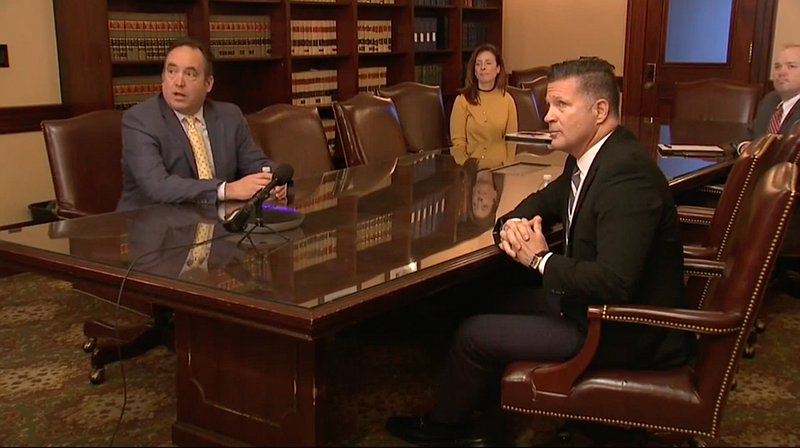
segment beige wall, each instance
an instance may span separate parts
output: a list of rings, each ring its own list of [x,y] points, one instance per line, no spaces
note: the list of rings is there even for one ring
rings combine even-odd
[[[782,48],[785,44],[800,44],[800,27],[798,27],[798,18],[800,18],[800,0],[779,0],[774,39],[773,58]]]
[[[599,56],[614,64],[618,75],[623,74],[626,19],[627,13],[627,0],[504,0],[504,23],[503,56],[509,70],[522,69],[545,65],[581,56]]]
[[[52,0],[0,0],[0,42],[8,45],[10,68],[0,68],[0,107],[26,106],[57,103],[61,102],[52,5]],[[42,136],[39,132],[19,134],[0,135],[0,226],[30,220],[27,204],[54,198],[54,194]]]

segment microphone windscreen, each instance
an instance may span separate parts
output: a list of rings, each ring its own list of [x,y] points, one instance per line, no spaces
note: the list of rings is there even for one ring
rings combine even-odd
[[[288,164],[280,164],[275,170],[273,174],[273,179],[275,180],[276,186],[286,185],[292,179],[293,175],[293,167]]]

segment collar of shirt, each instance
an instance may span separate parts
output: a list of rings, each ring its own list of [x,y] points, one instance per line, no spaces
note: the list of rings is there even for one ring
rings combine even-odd
[[[799,94],[783,102],[783,112],[782,121],[786,120],[791,111],[800,98],[800,94]]]
[[[598,153],[600,149],[613,132],[613,131],[602,138],[579,158],[577,161],[577,166],[581,173],[581,184],[583,183],[583,179],[585,179],[586,175]]]
[[[203,127],[205,127],[204,113],[204,109],[202,105],[200,109],[195,115],[194,115]],[[173,111],[181,124],[184,125],[184,119],[188,117],[188,116],[180,113],[174,110]]]

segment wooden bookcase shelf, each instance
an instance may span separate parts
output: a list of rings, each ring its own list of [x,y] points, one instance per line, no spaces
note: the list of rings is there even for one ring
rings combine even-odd
[[[119,54],[120,48],[113,45],[109,21],[111,13],[127,23],[142,19],[157,22],[166,17],[180,17],[184,27],[183,33],[211,45],[213,16],[245,17],[269,17],[270,51],[243,56],[232,56],[214,59],[215,83],[211,98],[235,103],[246,113],[252,113],[272,104],[292,102],[292,73],[316,70],[336,70],[335,100],[346,100],[359,92],[359,69],[385,67],[387,85],[416,80],[415,65],[438,66],[441,87],[448,103],[456,95],[464,79],[464,65],[472,50],[466,46],[464,23],[478,23],[485,26],[485,41],[502,48],[502,0],[491,0],[487,7],[464,7],[465,0],[448,0],[449,4],[440,6],[418,5],[412,0],[395,0],[394,4],[362,3],[355,0],[338,0],[334,2],[307,2],[289,0],[54,0],[54,5],[63,101],[74,114],[115,107],[115,78],[147,77],[151,80],[160,73],[165,46],[174,38],[168,33],[156,49],[150,48],[146,61]],[[296,20],[315,21],[336,21],[336,54],[292,54],[291,22]],[[359,52],[359,21],[391,21],[391,44],[389,52],[371,53]],[[419,32],[418,19],[436,19],[437,41],[434,48],[422,49],[415,45],[415,35]],[[144,54],[145,43],[140,51]]]

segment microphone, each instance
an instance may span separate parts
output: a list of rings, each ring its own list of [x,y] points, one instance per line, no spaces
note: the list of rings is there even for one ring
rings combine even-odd
[[[231,216],[223,221],[223,227],[229,232],[233,233],[242,231],[245,227],[252,211],[264,201],[272,188],[287,184],[293,178],[293,166],[286,164],[281,164],[274,171],[272,181],[260,190],[241,208],[232,213]]]

